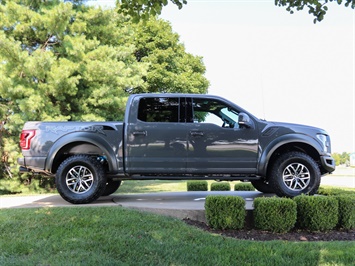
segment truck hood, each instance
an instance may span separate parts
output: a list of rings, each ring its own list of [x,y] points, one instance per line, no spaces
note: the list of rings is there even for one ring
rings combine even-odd
[[[323,129],[316,127],[306,125],[290,123],[282,122],[277,122],[271,121],[273,122],[268,122],[268,127],[275,127],[288,129],[294,132],[313,135],[309,133],[317,134],[318,133],[326,135],[328,135],[328,133]]]

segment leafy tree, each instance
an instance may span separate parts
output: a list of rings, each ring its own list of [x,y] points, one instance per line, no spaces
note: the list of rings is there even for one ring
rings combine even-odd
[[[334,158],[336,165],[337,166],[342,165],[346,164],[344,165],[349,165],[350,163],[350,153],[344,152],[340,154],[338,153],[333,153],[332,156]]]
[[[7,132],[5,129],[5,125],[8,119],[8,107],[7,109],[8,104],[9,104],[7,100],[0,97],[0,156],[1,160],[5,162],[6,160],[6,154],[4,151],[4,139],[6,138]],[[5,163],[1,164],[0,165],[0,179],[2,174],[3,173],[8,172],[8,165]]]
[[[69,120],[94,121],[122,120],[128,95],[133,92],[150,91],[206,92],[208,83],[203,76],[204,67],[200,58],[186,53],[183,46],[178,43],[178,36],[172,33],[169,25],[153,18],[144,25],[132,24],[129,17],[119,14],[117,9],[103,9],[81,5],[81,1],[69,1],[15,0],[13,1],[0,1],[0,118],[7,123],[2,128],[2,156],[2,165],[11,166],[11,175],[16,176],[17,170],[16,160],[19,156],[18,137],[24,122],[29,120],[50,121]],[[169,40],[158,42],[147,28],[171,32],[159,32],[160,36],[166,36]],[[176,85],[169,78],[159,83],[152,76],[164,75],[177,79]],[[136,40],[145,35],[146,45],[140,40]],[[141,51],[144,46],[148,47],[145,54]],[[154,58],[154,52],[159,56],[159,60]],[[155,44],[160,49],[154,49]],[[175,49],[170,50],[169,45]]]
[[[338,166],[340,165],[340,155],[337,153],[333,153],[332,156],[333,157],[335,161],[335,165]]]
[[[139,21],[142,17],[143,20],[147,20],[150,16],[154,16],[160,14],[161,14],[162,8],[168,4],[168,0],[119,0],[121,1],[116,1],[121,4],[121,6],[120,11],[125,14],[127,14],[134,18],[135,21]],[[170,0],[172,3],[176,5],[180,9],[182,8],[184,4],[187,4],[187,0]]]
[[[17,169],[16,160],[19,155],[18,142],[19,132],[26,120],[117,120],[123,118],[124,106],[127,95],[126,88],[141,86],[144,82],[141,77],[145,74],[147,65],[136,61],[132,44],[133,32],[129,27],[119,27],[128,19],[113,10],[105,10],[90,8],[83,6],[79,7],[68,2],[56,1],[23,1],[18,0],[6,2],[0,5],[0,56],[1,60],[0,77],[0,97],[7,100],[8,120],[4,126],[7,137],[2,139],[2,165],[11,166],[12,176],[16,176]]]
[[[350,163],[350,153],[344,152],[340,155],[340,164],[344,164],[349,165]]]
[[[293,14],[295,10],[299,11],[300,10],[304,10],[302,9],[307,8],[309,13],[315,17],[314,22],[315,24],[318,20],[319,22],[323,20],[325,15],[328,10],[328,8],[327,4],[331,2],[336,2],[340,5],[344,3],[345,7],[351,7],[353,10],[355,7],[355,0],[322,0],[324,1],[316,0],[275,0],[275,4],[279,6],[287,6],[286,10]]]
[[[286,10],[293,14],[295,9],[298,11],[306,8],[308,9],[309,14],[315,16],[314,23],[318,21],[322,21],[328,9],[327,3],[332,2],[336,2],[340,5],[343,4],[347,7],[355,8],[355,0],[289,0],[275,0],[275,5],[279,6],[283,6],[287,7]],[[143,19],[147,19],[151,15],[161,14],[162,7],[168,5],[168,0],[122,0],[116,2],[121,3],[121,7],[120,12],[131,15],[136,20]],[[184,4],[187,4],[187,0],[169,0],[174,4],[180,9],[182,8]]]
[[[137,61],[149,63],[147,74],[143,77],[145,81],[144,86],[138,88],[133,92],[170,92],[193,93],[205,93],[209,84],[204,76],[205,70],[201,57],[197,57],[185,52],[184,46],[180,43],[178,34],[172,32],[172,28],[168,22],[152,18],[146,22],[141,22],[135,26],[135,40],[134,42],[136,47],[135,54]]]

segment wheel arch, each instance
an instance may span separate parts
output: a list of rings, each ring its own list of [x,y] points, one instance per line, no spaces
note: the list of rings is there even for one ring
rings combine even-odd
[[[84,133],[80,132],[77,134],[69,134],[63,137],[56,142],[51,148],[48,154],[45,167],[45,170],[49,172],[55,174],[60,164],[67,158],[71,156],[77,154],[98,155],[105,155],[106,157],[109,172],[114,172],[118,170],[118,165],[114,151],[107,141],[100,137],[91,133]]]
[[[320,159],[321,149],[320,145],[313,139],[307,136],[291,135],[287,135],[280,138],[276,139],[267,146],[263,151],[259,163],[258,167],[258,171],[261,176],[265,177],[269,176],[270,170],[276,159],[282,154],[292,151],[298,151],[307,154],[314,159],[320,168],[322,173],[322,169]]]

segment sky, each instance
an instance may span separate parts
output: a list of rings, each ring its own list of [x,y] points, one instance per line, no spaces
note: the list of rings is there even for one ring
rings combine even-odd
[[[274,0],[225,1],[190,0],[180,11],[175,5],[170,4],[164,8],[160,17],[170,22],[174,32],[178,33],[187,51],[197,56],[201,56],[206,67],[206,77],[210,82],[208,93],[225,97],[239,105],[258,117],[271,121],[277,121],[311,125],[325,129],[330,134],[332,142],[332,152],[355,152],[355,10],[333,3],[328,4],[329,9],[322,22],[313,23],[314,17],[305,10],[290,14],[282,7],[274,6]],[[109,4],[110,0],[98,2]]]

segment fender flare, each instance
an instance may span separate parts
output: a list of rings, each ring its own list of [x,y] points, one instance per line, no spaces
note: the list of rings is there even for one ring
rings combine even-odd
[[[45,167],[45,171],[52,173],[52,169],[54,160],[60,150],[64,147],[70,144],[79,143],[77,142],[90,144],[98,147],[101,151],[107,155],[107,160],[110,172],[116,172],[118,169],[118,160],[116,159],[116,155],[111,145],[103,138],[97,134],[90,132],[75,132],[65,135],[60,138],[53,144],[48,153],[46,160]]]
[[[318,141],[311,137],[307,135],[299,134],[288,134],[279,137],[270,142],[261,152],[260,158],[258,164],[258,174],[262,176],[266,176],[269,164],[270,159],[276,150],[285,145],[291,144],[294,143],[300,143],[305,144],[313,148],[317,152],[319,156],[323,154],[322,148],[320,143]]]

